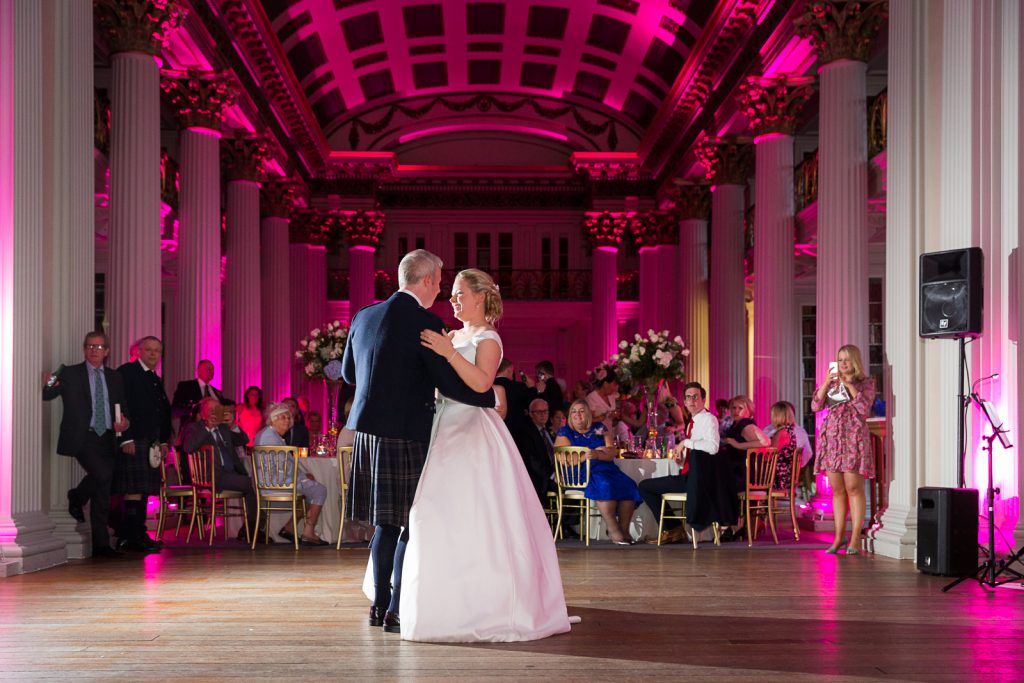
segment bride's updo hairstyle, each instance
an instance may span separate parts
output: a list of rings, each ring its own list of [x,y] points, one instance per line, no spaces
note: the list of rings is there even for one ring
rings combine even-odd
[[[467,269],[458,273],[456,279],[462,281],[473,293],[484,295],[484,316],[486,321],[494,325],[503,313],[503,305],[498,286],[489,274],[477,269]]]

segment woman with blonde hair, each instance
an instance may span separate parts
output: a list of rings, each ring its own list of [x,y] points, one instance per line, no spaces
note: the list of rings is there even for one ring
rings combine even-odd
[[[792,459],[797,446],[795,431],[795,413],[791,404],[785,401],[781,401],[771,405],[771,423],[774,430],[771,439],[771,447],[778,449],[778,454],[774,480],[774,485],[776,489],[788,491],[793,474],[792,469]]]
[[[754,405],[752,400],[744,395],[736,395],[729,401],[729,409],[733,422],[723,435],[721,453],[727,458],[732,470],[735,490],[737,494],[746,491],[746,453],[748,449],[770,446],[770,440],[756,424],[754,418]],[[743,523],[735,528],[728,530],[721,536],[722,540],[731,541],[739,538],[739,533],[743,528]]]
[[[844,552],[848,555],[858,555],[866,507],[864,480],[875,476],[874,459],[867,422],[875,395],[875,381],[865,373],[860,349],[854,345],[844,345],[838,350],[836,363],[830,365],[828,374],[813,396],[811,407],[814,413],[828,408],[828,413],[821,425],[817,446],[816,473],[825,473],[833,492],[833,507],[835,522],[835,537],[827,552],[833,554],[839,553],[845,539],[845,522],[848,507],[851,514],[852,528],[850,540]]]

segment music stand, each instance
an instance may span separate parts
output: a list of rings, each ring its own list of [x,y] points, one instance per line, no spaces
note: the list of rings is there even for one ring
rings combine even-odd
[[[1002,421],[994,405],[974,392],[970,394],[970,400],[974,402],[985,416],[992,430],[992,434],[982,437],[986,442],[984,448],[987,453],[988,475],[987,501],[988,521],[988,548],[982,547],[986,557],[973,574],[965,574],[941,589],[946,592],[967,579],[973,579],[981,585],[992,588],[1024,578],[1023,574],[1012,568],[1013,563],[1020,561],[1024,548],[1015,552],[1011,547],[1006,559],[997,559],[995,549],[995,533],[994,510],[995,493],[993,475],[993,444],[997,437],[1004,448],[1013,448],[1007,436],[1009,430],[1004,430]],[[997,581],[1000,575],[1005,573],[1012,576]]]

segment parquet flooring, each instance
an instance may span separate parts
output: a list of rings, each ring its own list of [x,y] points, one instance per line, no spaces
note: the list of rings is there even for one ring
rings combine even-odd
[[[358,588],[368,555],[364,548],[291,550],[283,545],[249,551],[233,541],[210,549],[203,545],[173,545],[159,554],[102,561],[77,561],[61,568],[0,580],[0,678],[8,680],[93,678],[110,680],[189,679],[401,681],[607,681],[654,680],[861,681],[1024,681],[1024,591],[964,585],[945,595],[939,591],[949,580],[917,573],[912,563],[871,556],[839,557],[823,554],[824,543],[805,536],[801,543],[710,546],[633,547],[560,545],[559,554],[570,613],[584,618],[569,634],[531,643],[454,645],[408,643],[365,624],[368,605]]]

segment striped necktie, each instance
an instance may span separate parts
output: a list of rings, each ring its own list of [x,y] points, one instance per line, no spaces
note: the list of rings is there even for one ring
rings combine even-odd
[[[92,429],[98,436],[102,436],[108,429],[106,410],[107,397],[102,368],[98,370],[92,370],[94,378],[93,405],[92,404],[93,418],[91,425]]]

